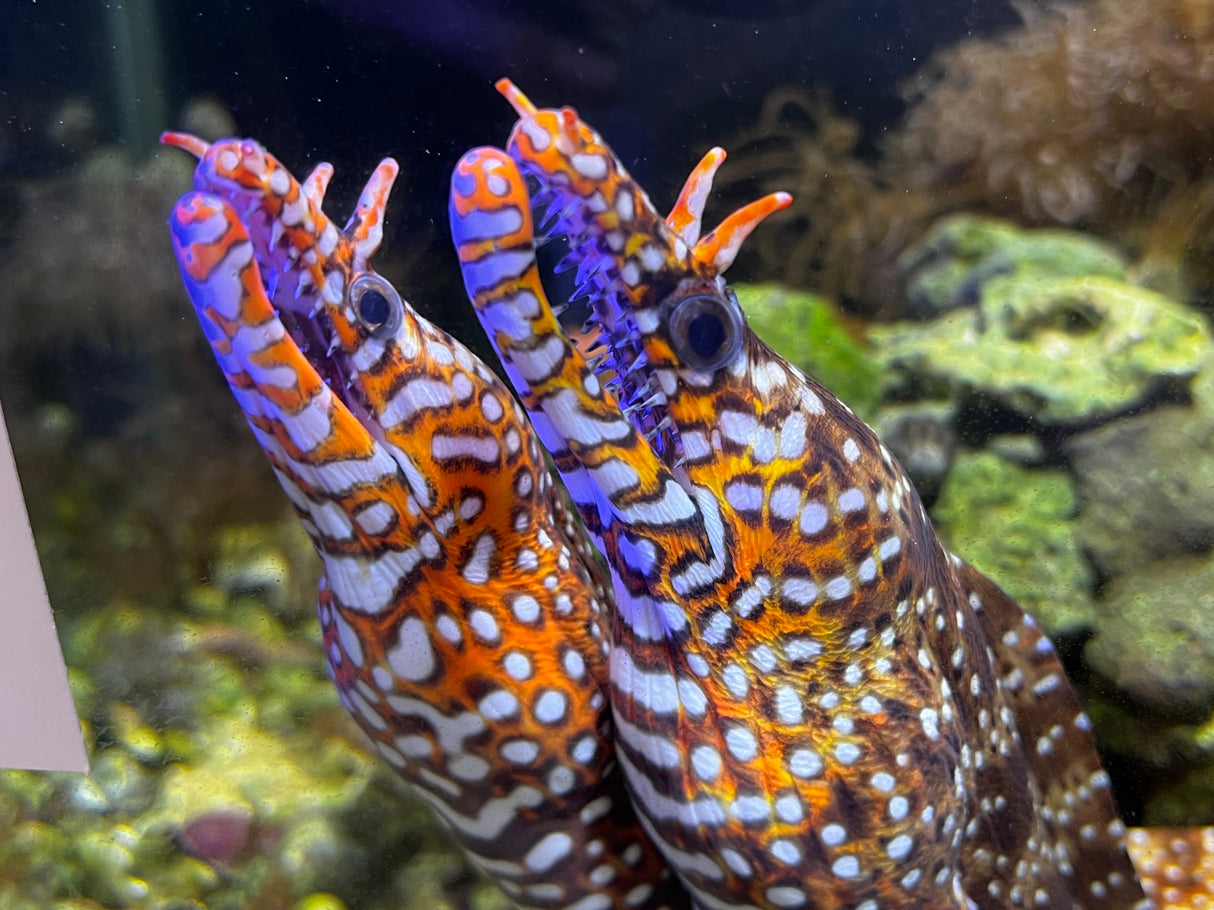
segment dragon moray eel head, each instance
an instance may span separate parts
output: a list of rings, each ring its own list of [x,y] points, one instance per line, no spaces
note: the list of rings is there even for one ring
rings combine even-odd
[[[783,397],[785,365],[748,330],[736,299],[721,278],[750,232],[768,215],[792,203],[788,193],[774,193],[734,213],[716,230],[701,239],[701,219],[715,173],[725,158],[724,150],[713,148],[697,165],[669,216],[664,220],[603,141],[572,109],[538,110],[506,79],[498,86],[521,115],[507,146],[525,175],[538,178],[541,189],[532,204],[548,207],[547,223],[568,237],[571,251],[561,268],[577,267],[577,297],[589,297],[593,310],[587,329],[596,330],[603,350],[595,368],[632,422],[671,467],[701,455],[713,432],[736,430],[703,406],[731,386]],[[769,411],[764,400],[747,404]]]
[[[347,405],[358,406],[357,391],[339,358],[330,356],[339,336],[355,334],[339,320],[331,322],[326,308],[346,303],[345,313],[359,312],[365,286],[373,285],[387,304],[377,309],[390,312],[396,327],[404,306],[394,289],[370,270],[368,263],[382,240],[383,213],[399,168],[394,160],[386,159],[375,169],[345,230],[338,230],[321,208],[334,169],[327,163],[319,164],[302,184],[271,154],[253,139],[225,139],[209,144],[191,135],[167,132],[161,141],[188,151],[199,158],[194,181],[197,191],[215,196],[235,212],[248,236],[263,287],[279,318],[313,366]],[[378,280],[353,284],[364,273]]]
[[[671,863],[704,907],[879,908],[1133,907],[1143,899],[1084,717],[1047,639],[1004,593],[941,546],[907,477],[875,435],[828,391],[777,356],[752,333],[720,276],[750,227],[789,198],[778,193],[743,209],[701,240],[698,222],[711,175],[724,154],[715,149],[698,165],[670,216],[663,220],[601,139],[570,110],[538,110],[508,82],[501,85],[520,116],[506,152],[483,147],[464,156],[452,179],[451,222],[469,297],[612,573],[615,601],[610,677],[619,757],[639,812]],[[593,367],[563,334],[546,298],[535,262],[531,204],[546,205],[551,231],[568,234],[582,294],[589,295],[606,355]],[[539,186],[530,200],[524,175]]]
[[[253,140],[226,140],[209,145],[193,137],[167,133],[165,141],[199,155],[195,192],[182,196],[170,219],[174,248],[201,324],[240,406],[325,564],[318,605],[329,665],[343,704],[385,757],[432,807],[478,865],[522,907],[680,910],[687,899],[637,822],[612,755],[606,697],[605,579],[551,482],[541,448],[509,391],[466,348],[419,316],[367,262],[380,242],[387,195],[398,168],[388,159],[375,170],[346,229],[337,231],[320,207],[332,168],[323,164],[302,184]]]

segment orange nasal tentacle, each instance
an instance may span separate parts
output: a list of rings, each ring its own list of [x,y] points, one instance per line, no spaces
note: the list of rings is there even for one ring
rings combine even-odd
[[[694,247],[700,237],[703,213],[711,190],[715,174],[726,158],[725,149],[715,146],[707,152],[688,177],[677,201],[665,220],[669,227],[690,247]]]
[[[495,87],[509,102],[520,117],[526,117],[534,115],[537,109],[527,96],[508,78],[502,78],[495,83]]]
[[[709,267],[713,274],[722,274],[732,263],[746,238],[768,216],[791,205],[793,200],[791,194],[784,192],[777,192],[750,203],[730,215],[713,231],[696,244],[693,251],[695,259]]]
[[[200,159],[205,155],[211,144],[191,134],[173,131],[164,131],[160,137],[160,143],[179,148],[191,153]]]
[[[321,162],[312,171],[302,184],[303,192],[316,208],[320,208],[323,204],[325,195],[334,172],[333,166],[327,162]]]
[[[383,214],[389,194],[399,172],[399,166],[393,158],[387,158],[380,162],[363,190],[355,210],[344,231],[353,246],[354,255],[353,268],[360,271],[379,248],[383,236]]]

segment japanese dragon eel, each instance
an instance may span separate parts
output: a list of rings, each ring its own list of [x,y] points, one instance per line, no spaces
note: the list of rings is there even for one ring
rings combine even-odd
[[[329,667],[342,703],[386,759],[433,808],[478,866],[521,906],[556,910],[679,910],[688,899],[636,821],[614,759],[605,684],[604,580],[575,519],[560,500],[535,437],[509,391],[466,348],[419,316],[368,263],[381,242],[385,203],[399,168],[390,158],[376,168],[347,227],[339,231],[321,210],[332,167],[322,163],[302,185],[254,140],[206,141],[168,132],[162,140],[198,156],[194,191],[181,197],[170,218],[172,240],[189,296],[229,385],[324,564],[318,608]]]
[[[608,147],[571,109],[539,110],[509,82],[498,83],[520,117],[505,151],[481,147],[461,159],[452,178],[450,220],[468,295],[611,573],[614,590],[609,673],[618,757],[642,822],[701,907],[884,910],[892,908],[1122,908],[1206,906],[1210,831],[1134,831],[1129,838],[1137,872],[1083,713],[1049,641],[1022,610],[982,574],[943,548],[903,470],[868,427],[823,387],[780,358],[752,332],[721,275],[758,221],[792,201],[779,193],[747,206],[701,238],[701,213],[723,151],[714,148],[695,169],[671,215],[663,220]],[[532,207],[546,208],[552,232],[568,236],[580,296],[588,296],[602,354],[590,361],[568,340],[548,303],[536,266]]]

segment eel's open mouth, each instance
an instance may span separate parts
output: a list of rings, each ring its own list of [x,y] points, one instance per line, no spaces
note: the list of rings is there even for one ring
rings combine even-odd
[[[539,244],[562,238],[568,245],[568,253],[553,267],[556,273],[575,271],[575,287],[568,301],[589,311],[581,328],[581,346],[592,370],[617,401],[624,415],[663,460],[672,465],[682,457],[676,428],[668,413],[668,397],[644,349],[642,330],[628,299],[612,236],[603,233],[578,196],[571,199],[557,188],[542,186],[532,197]],[[521,169],[526,174],[529,169],[525,160]],[[556,307],[561,316],[565,307]]]
[[[249,202],[254,214],[245,223],[248,228],[263,287],[283,327],[312,367],[339,399],[353,410],[363,406],[344,357],[334,355],[339,345],[331,315],[322,296],[322,287],[341,294],[347,284],[346,271],[334,258],[319,256],[317,239],[310,233],[259,230],[257,200]]]
[[[364,422],[368,417],[366,403],[357,384],[353,382],[352,366],[340,350],[340,342],[328,304],[340,303],[350,290],[352,276],[377,248],[382,233],[382,210],[397,172],[395,163],[387,159],[375,171],[346,230],[340,231],[324,213],[321,205],[334,168],[322,162],[302,184],[259,143],[251,139],[222,139],[210,144],[190,134],[166,132],[161,142],[188,151],[199,159],[194,181],[196,189],[216,194],[231,206],[248,232],[264,290],[286,332],[331,392]]]
[[[352,410],[365,407],[365,402],[361,401],[358,387],[347,372],[344,359],[332,356],[334,332],[329,314],[323,306],[312,308],[306,315],[299,310],[279,306],[270,292],[267,283],[267,292],[285,329],[312,367],[336,396]]]
[[[668,468],[679,469],[687,455],[671,403],[683,385],[708,386],[716,372],[738,357],[745,335],[744,317],[734,294],[720,277],[702,274],[677,260],[678,240],[663,220],[654,215],[648,226],[653,233],[636,257],[623,256],[622,230],[604,227],[595,206],[559,187],[543,186],[531,197],[540,227],[537,243],[563,237],[569,250],[555,268],[557,272],[576,270],[576,285],[571,301],[589,310],[580,331],[589,367],[617,401],[623,414]]]

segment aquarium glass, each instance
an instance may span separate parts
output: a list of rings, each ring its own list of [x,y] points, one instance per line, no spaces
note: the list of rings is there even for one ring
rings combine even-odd
[[[1202,0],[946,0],[931,4],[900,0],[627,0],[604,4],[492,0],[9,3],[0,35],[0,400],[90,771],[0,768],[0,908],[289,908],[293,910],[560,907],[567,829],[529,808],[541,782],[561,793],[589,784],[563,764],[531,765],[528,738],[501,745],[493,767],[476,751],[516,698],[480,676],[443,691],[434,663],[499,634],[491,616],[454,595],[457,574],[496,573],[495,539],[469,537],[441,560],[430,558],[480,512],[521,508],[541,475],[510,479],[488,504],[464,493],[445,515],[418,517],[433,489],[394,467],[392,508],[366,487],[356,523],[337,507],[298,518],[342,482],[316,456],[286,495],[261,444],[277,426],[227,385],[211,345],[191,302],[232,300],[190,273],[185,239],[216,233],[182,196],[208,186],[195,156],[217,139],[254,140],[300,182],[324,161],[333,167],[322,205],[334,228],[309,255],[329,256],[341,228],[376,250],[373,266],[386,285],[360,285],[359,324],[391,327],[394,295],[498,371],[499,362],[469,302],[448,221],[452,171],[468,148],[505,145],[519,114],[493,85],[506,77],[541,108],[571,107],[600,134],[664,218],[696,163],[716,145],[729,152],[706,203],[705,231],[748,202],[782,190],[792,194],[742,245],[727,276],[751,331],[871,425],[907,472],[943,542],[1014,597],[1051,639],[1083,707],[1127,826],[1214,825],[1214,295],[1214,10]],[[316,612],[322,564],[307,533],[326,517],[351,570],[323,588],[369,605],[429,559],[436,582],[430,613],[384,630],[379,678],[410,678],[437,700],[431,707],[401,695],[393,708],[410,716],[384,754],[350,715],[375,726],[371,675],[339,697],[327,664],[335,646],[362,653],[364,629]],[[491,485],[498,455],[528,444],[503,430],[515,408],[506,392],[483,393],[475,437],[451,437],[435,422],[395,441],[419,463],[453,463]],[[300,282],[298,263],[275,258],[309,228],[300,195],[272,237],[265,207],[234,191],[272,303]],[[571,335],[589,317],[578,268],[562,269],[569,218],[553,207],[556,227],[537,250],[544,281]],[[741,689],[781,697],[780,673],[796,662],[796,709],[832,695],[795,656],[764,672],[761,658],[722,634],[722,667],[736,647]],[[501,884],[504,860],[467,858],[450,831],[494,826],[498,836],[536,839],[523,885]],[[1,635],[56,681],[46,610],[10,576],[0,587],[26,618]],[[386,397],[433,380],[428,405],[396,403],[396,417],[472,399],[432,378],[475,369],[462,361],[386,379]],[[577,674],[582,656],[538,659],[498,641],[504,680]],[[525,690],[558,748],[580,754],[559,690]],[[279,474],[320,428],[301,419],[274,439]],[[365,569],[366,539],[416,520],[413,549],[388,547]],[[776,482],[720,478],[730,506],[776,494]],[[604,653],[613,635],[609,594],[597,593],[602,615],[590,650]],[[340,398],[352,374],[331,360],[314,375]],[[804,881],[768,893],[767,906],[802,906]],[[416,777],[441,739],[449,776]],[[586,601],[600,562],[583,552],[577,590]],[[588,907],[650,906],[644,888]],[[805,842],[762,853],[794,870]],[[751,858],[703,860],[738,881]],[[294,332],[308,357],[325,364],[324,339]],[[907,831],[917,845],[951,836],[926,822]],[[48,766],[69,767],[81,757],[70,735]],[[717,326],[700,321],[691,345],[718,348]],[[0,523],[22,533],[21,502],[9,498]],[[803,535],[818,527],[813,504],[796,500]],[[836,464],[817,462],[811,437],[801,482]],[[812,833],[812,851],[833,850],[831,827]],[[493,803],[465,795],[494,774]],[[526,623],[531,599],[498,603]],[[880,848],[891,857],[910,847],[891,833]],[[228,344],[265,344],[264,326]],[[1032,748],[1049,750],[1049,728],[1032,734]],[[390,157],[400,168],[384,204]],[[319,199],[324,169],[304,189]]]

